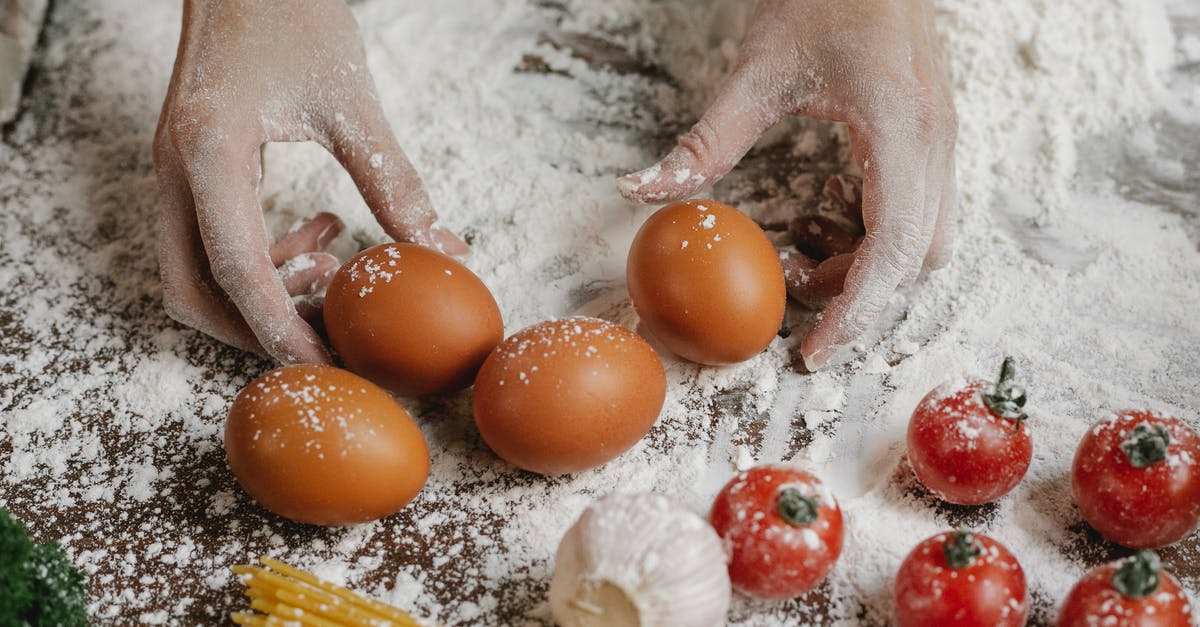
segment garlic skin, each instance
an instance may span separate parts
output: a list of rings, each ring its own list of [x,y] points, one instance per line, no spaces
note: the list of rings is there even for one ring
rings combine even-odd
[[[708,522],[659,493],[613,494],[590,505],[563,537],[558,548],[549,595],[553,618],[563,627],[715,627],[725,625],[731,594],[726,555],[721,540]]]

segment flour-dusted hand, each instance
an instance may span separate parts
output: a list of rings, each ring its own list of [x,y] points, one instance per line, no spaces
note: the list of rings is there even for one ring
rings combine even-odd
[[[312,310],[299,298],[300,312],[292,299],[319,287],[333,258],[316,254],[328,241],[329,217],[318,217],[318,227],[307,226],[271,245],[257,196],[263,144],[273,141],[317,141],[327,148],[349,172],[375,217],[391,237],[455,254],[466,253],[466,245],[448,230],[436,225],[436,217],[419,177],[397,144],[379,103],[355,20],[343,0],[275,3],[252,0],[187,0],[176,63],[156,133],[154,152],[159,191],[159,253],[166,309],[172,317],[234,346],[267,353],[283,363],[326,363],[330,357],[316,332],[301,315]]]
[[[803,294],[811,285],[836,294],[801,347],[809,368],[820,367],[875,322],[899,285],[916,278],[923,265],[936,269],[948,262],[955,209],[954,150],[957,123],[945,63],[933,24],[933,8],[929,0],[866,0],[833,4],[816,0],[761,0],[751,21],[735,68],[707,113],[659,164],[618,180],[619,191],[629,199],[650,204],[684,199],[728,173],[754,144],[763,132],[786,115],[793,114],[845,122],[849,124],[853,152],[864,174],[863,216],[867,234],[855,252],[833,257],[815,267],[794,253],[783,257],[791,294]]]

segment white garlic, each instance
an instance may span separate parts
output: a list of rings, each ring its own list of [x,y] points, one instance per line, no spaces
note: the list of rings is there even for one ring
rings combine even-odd
[[[590,505],[563,537],[557,551],[555,569],[550,588],[550,603],[554,618],[563,627],[709,627],[725,625],[731,594],[725,552],[719,536],[705,520],[662,495],[645,493],[611,495]]]

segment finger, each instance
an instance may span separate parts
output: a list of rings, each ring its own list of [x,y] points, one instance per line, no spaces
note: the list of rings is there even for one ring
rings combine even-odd
[[[823,195],[828,199],[836,202],[845,207],[845,217],[854,224],[861,227],[863,220],[862,209],[861,180],[857,177],[845,174],[835,174],[827,179],[823,187]]]
[[[923,239],[929,244],[922,258],[922,263],[914,265],[903,285],[906,287],[915,283],[933,251],[932,244],[935,234],[943,187],[945,183],[946,143],[936,139],[929,148],[924,177],[925,189]],[[941,133],[939,128],[934,134]]]
[[[225,343],[247,351],[262,353],[263,349],[237,310],[224,294],[211,283],[207,260],[199,233],[191,191],[181,165],[166,140],[157,138],[155,149],[155,168],[159,194],[157,203],[158,213],[157,229],[159,266],[163,284],[163,307],[171,318]]]
[[[956,147],[958,127],[957,116],[953,95],[946,86],[941,93],[940,124],[941,141],[936,147],[940,156],[934,170],[927,173],[927,178],[938,180],[940,184],[937,201],[937,212],[930,249],[925,259],[924,266],[934,270],[949,264],[952,257],[957,214]],[[948,75],[945,47],[935,46],[934,74],[944,77]],[[947,85],[949,81],[943,80],[940,84]],[[926,19],[933,20],[931,15]]]
[[[689,197],[728,173],[754,145],[765,130],[777,122],[783,115],[782,99],[777,88],[768,85],[762,71],[763,63],[744,63],[726,81],[713,104],[700,120],[684,135],[679,138],[677,146],[660,161],[647,169],[621,177],[617,182],[618,191],[625,199],[641,203],[671,202]]]
[[[910,267],[905,275],[897,286],[897,290],[906,290],[912,287],[916,282],[919,279],[923,264],[915,264]]]
[[[953,147],[949,151],[949,163],[942,166],[945,179],[940,191],[939,208],[929,254],[926,256],[925,265],[931,269],[938,269],[946,266],[952,258],[957,225],[957,194],[956,167],[954,162]]]
[[[356,93],[358,100],[348,104],[351,114],[339,116],[329,122],[328,132],[333,154],[352,177],[366,203],[387,234],[398,241],[417,243],[453,255],[464,255],[470,248],[448,229],[436,223],[438,218],[418,174],[396,141],[389,124],[371,89]]]
[[[836,296],[841,293],[847,273],[854,260],[854,253],[837,255],[819,263],[799,253],[786,253],[781,259],[784,270],[788,293],[796,301],[806,305],[818,301]]]
[[[327,286],[340,266],[339,260],[330,254],[321,252],[314,252],[300,254],[285,261],[278,269],[279,276],[288,294],[293,297],[320,291]]]
[[[929,247],[928,235],[924,230],[925,173],[929,142],[920,137],[916,123],[898,124],[892,122],[884,134],[869,139],[867,146],[856,140],[857,146],[863,148],[862,161],[864,172],[864,220],[867,232],[846,275],[843,292],[832,300],[819,321],[802,343],[802,350],[808,369],[814,370],[827,363],[840,348],[852,341],[876,321],[898,286],[923,259]],[[863,139],[859,133],[851,133],[855,140]]]
[[[217,138],[205,135],[179,145],[179,154],[187,172],[195,201],[197,221],[214,279],[236,306],[264,349],[281,363],[330,363],[330,358],[317,334],[298,314],[269,256],[269,239],[256,194],[257,146],[230,142],[226,136]]]
[[[272,263],[278,267],[290,259],[304,253],[324,250],[329,244],[343,229],[343,224],[333,213],[321,212],[311,218],[299,222],[287,233],[280,237],[270,248],[270,255]]]

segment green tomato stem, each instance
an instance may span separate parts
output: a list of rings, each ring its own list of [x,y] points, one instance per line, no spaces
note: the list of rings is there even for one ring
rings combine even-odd
[[[1156,592],[1160,585],[1161,562],[1159,557],[1154,551],[1142,550],[1127,559],[1114,573],[1112,577],[1112,584],[1114,588],[1127,598],[1136,599],[1144,598]]]
[[[1137,468],[1143,468],[1166,460],[1170,441],[1170,433],[1167,428],[1160,424],[1141,423],[1135,426],[1121,446],[1122,450],[1130,464]]]
[[[943,545],[943,553],[948,564],[951,568],[958,569],[966,568],[972,564],[975,558],[982,554],[982,549],[975,540],[972,533],[965,529],[960,529],[953,532]]]
[[[1015,381],[1015,366],[1011,357],[1005,357],[1001,367],[1000,375],[992,391],[983,394],[983,401],[992,413],[998,417],[1014,422],[1014,433],[1019,432],[1022,422],[1028,419],[1028,415],[1023,410],[1027,400],[1026,390],[1023,386]]]
[[[819,504],[816,499],[806,495],[794,487],[785,487],[779,493],[777,508],[778,514],[789,524],[796,527],[808,526],[816,521],[819,515]]]

